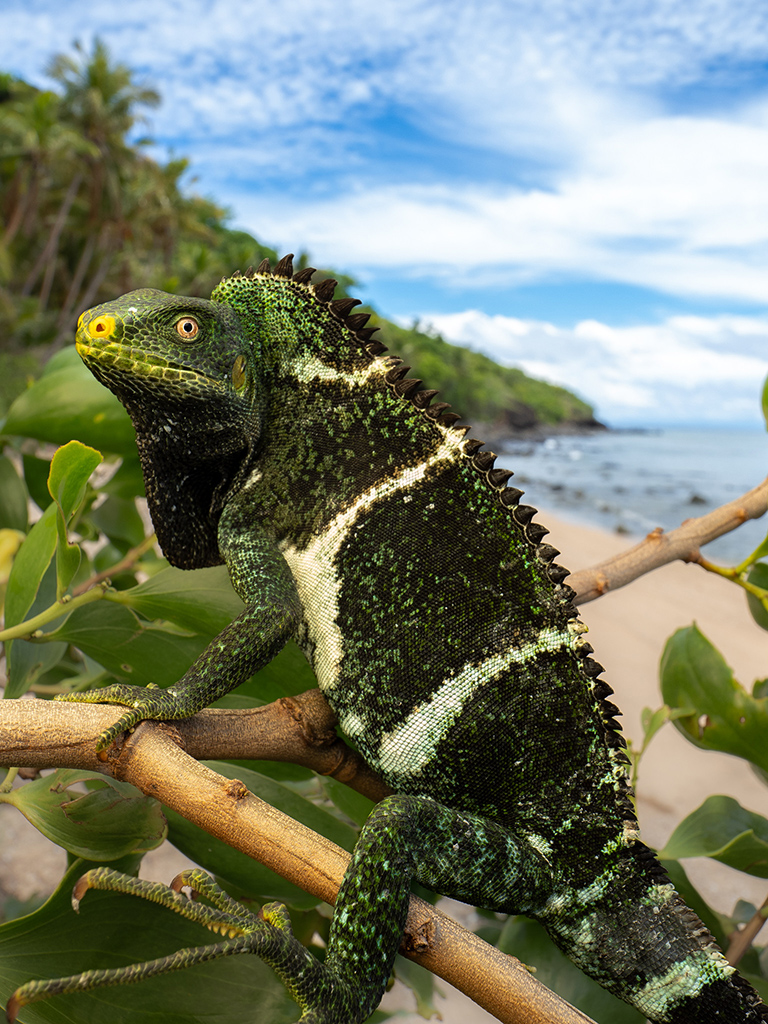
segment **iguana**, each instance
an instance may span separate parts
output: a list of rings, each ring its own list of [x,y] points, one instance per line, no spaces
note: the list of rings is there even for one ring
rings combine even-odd
[[[586,973],[658,1024],[767,1023],[768,1007],[724,959],[707,930],[677,895],[651,851],[640,841],[626,773],[627,758],[608,687],[585,639],[556,551],[492,453],[457,423],[458,417],[379,343],[352,299],[333,300],[335,281],[311,282],[311,267],[293,274],[291,257],[224,279],[208,301],[140,289],[82,314],[76,344],[88,368],[124,403],[135,425],[149,506],[161,547],[172,565],[190,569],[224,562],[247,609],[217,637],[178,683],[165,690],[113,685],[77,699],[124,704],[130,709],[99,740],[100,749],[141,720],[189,717],[245,680],[293,638],[301,645],[345,733],[394,793],[375,808],[363,829],[336,905],[326,959],[322,965],[292,936],[285,912],[273,905],[256,918],[203,878],[194,883],[215,905],[199,913],[231,934],[228,949],[259,954],[277,970],[302,1009],[302,1024],[345,1024],[365,1021],[381,999],[402,934],[412,880],[462,901],[539,920],[559,947]],[[108,875],[91,883],[143,894],[151,885]],[[14,1007],[51,993],[51,983],[32,982],[17,993]]]

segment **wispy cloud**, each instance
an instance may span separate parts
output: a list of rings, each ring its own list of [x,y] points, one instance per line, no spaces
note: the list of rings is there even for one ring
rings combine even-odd
[[[662,323],[618,328],[593,320],[583,321],[569,329],[538,321],[527,321],[470,310],[455,314],[437,314],[426,318],[446,339],[471,347],[500,361],[518,365],[532,375],[574,389],[596,406],[598,416],[615,425],[698,423],[723,424],[760,423],[759,393],[768,369],[768,317],[672,317]]]
[[[767,301],[768,205],[764,186],[768,178],[768,128],[754,113],[738,122],[687,117],[655,118],[617,126],[579,155],[577,163],[549,188],[453,187],[449,184],[372,186],[331,199],[241,195],[238,204],[241,217],[284,246],[301,237],[311,249],[335,261],[363,268],[402,267],[418,274],[462,274],[465,269],[487,268],[499,285],[568,275],[631,283],[670,293],[762,303]]]

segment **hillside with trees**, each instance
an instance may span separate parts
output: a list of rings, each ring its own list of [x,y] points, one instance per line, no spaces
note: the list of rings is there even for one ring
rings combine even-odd
[[[45,91],[7,73],[0,73],[0,342],[5,371],[0,380],[0,416],[52,353],[71,341],[79,312],[135,288],[148,287],[205,297],[222,276],[279,255],[246,232],[230,228],[230,212],[212,200],[196,194],[187,187],[189,161],[181,156],[161,163],[148,155],[149,138],[136,136],[146,112],[161,103],[157,91],[137,83],[130,67],[114,61],[104,43],[97,40],[91,53],[77,46],[74,55],[54,55],[45,69],[55,88]],[[464,416],[510,431],[537,425],[593,425],[592,408],[565,389],[554,387],[414,327],[408,330],[378,317],[384,343],[409,362],[430,387],[438,387]],[[349,277],[327,270],[322,273],[338,278],[340,295],[355,284]],[[306,266],[307,254],[300,254],[295,266]]]

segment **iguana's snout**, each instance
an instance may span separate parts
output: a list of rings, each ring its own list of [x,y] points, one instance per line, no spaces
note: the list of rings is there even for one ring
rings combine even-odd
[[[118,330],[122,325],[118,318],[113,315],[99,313],[99,307],[95,307],[84,312],[78,320],[75,343],[78,352],[83,358],[92,349],[95,343],[112,340],[116,337]]]

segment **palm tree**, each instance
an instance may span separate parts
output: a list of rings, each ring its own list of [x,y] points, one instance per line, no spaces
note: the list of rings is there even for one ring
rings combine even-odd
[[[139,157],[135,147],[149,140],[129,144],[126,136],[141,118],[136,108],[143,106],[155,106],[161,101],[157,91],[134,83],[134,72],[126,65],[112,62],[107,46],[97,38],[90,55],[76,42],[77,57],[63,54],[53,57],[46,69],[48,75],[63,86],[61,105],[63,115],[90,146],[79,173],[73,177],[67,196],[73,204],[83,182],[87,182],[84,239],[67,289],[58,323],[57,342],[67,333],[73,309],[81,298],[93,299],[110,271],[115,254],[121,249],[130,231],[125,216],[125,194],[130,181],[134,178]],[[46,270],[41,299],[47,300],[49,290],[45,286],[54,273],[59,239],[64,223],[56,223],[47,252],[43,258]]]

